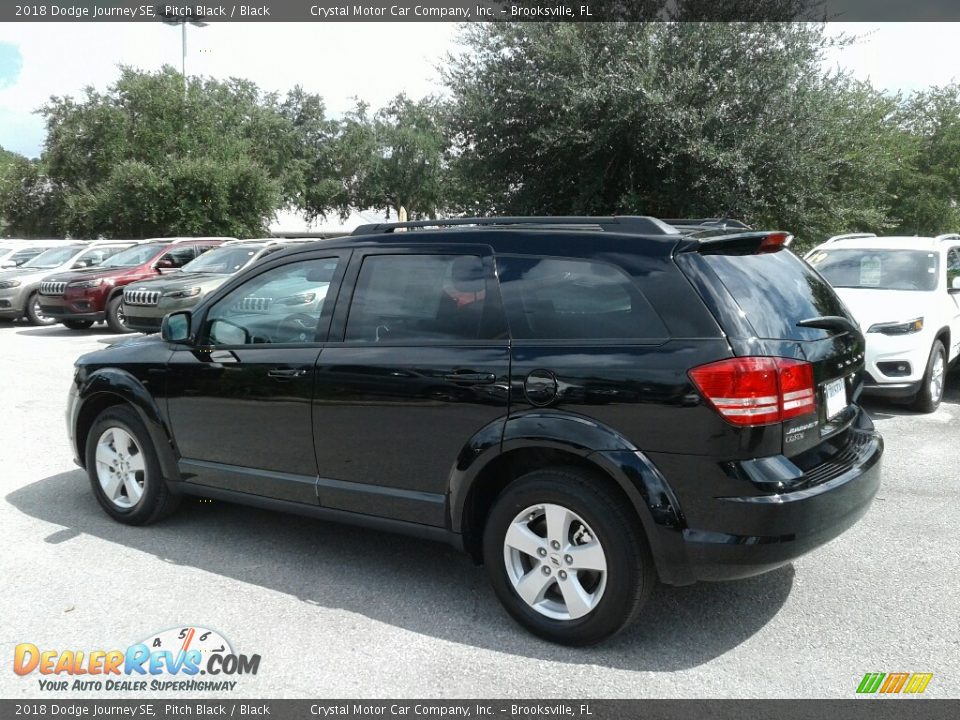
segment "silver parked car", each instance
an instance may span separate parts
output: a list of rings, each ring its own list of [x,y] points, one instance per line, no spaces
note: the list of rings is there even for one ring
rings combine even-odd
[[[0,318],[13,320],[25,317],[34,325],[54,325],[57,320],[42,313],[38,300],[38,292],[41,281],[53,273],[96,266],[121,250],[131,246],[132,242],[98,241],[94,242],[81,242],[49,248],[19,267],[0,272]]]

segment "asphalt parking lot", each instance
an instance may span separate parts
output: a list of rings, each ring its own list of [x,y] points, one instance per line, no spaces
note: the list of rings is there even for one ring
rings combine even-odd
[[[262,656],[259,674],[240,678],[233,697],[518,697],[851,697],[865,672],[933,672],[927,697],[960,697],[960,373],[950,376],[945,402],[935,415],[917,415],[893,404],[871,403],[868,408],[887,440],[882,489],[868,514],[857,526],[825,547],[776,572],[740,582],[657,589],[640,623],[603,646],[578,650],[549,645],[521,631],[500,608],[480,567],[443,545],[219,503],[188,502],[172,519],[146,529],[113,523],[95,503],[84,473],[73,465],[64,427],[66,393],[76,356],[121,339],[96,328],[81,332],[0,322],[0,574],[0,697],[39,697],[36,676],[20,678],[11,671],[14,645],[23,641],[58,650],[123,648],[167,628],[194,625],[215,629],[232,641],[235,651]]]

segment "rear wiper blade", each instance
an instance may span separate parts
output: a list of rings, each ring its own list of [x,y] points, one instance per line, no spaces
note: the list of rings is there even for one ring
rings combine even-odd
[[[858,326],[847,318],[842,316],[823,316],[801,320],[795,324],[799,327],[805,327],[839,331],[844,332],[859,333],[860,330]]]

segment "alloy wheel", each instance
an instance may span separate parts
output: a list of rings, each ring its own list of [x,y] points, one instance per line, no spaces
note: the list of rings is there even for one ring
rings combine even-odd
[[[104,431],[97,442],[95,459],[97,477],[104,494],[113,505],[124,510],[134,507],[140,500],[144,492],[145,464],[142,450],[133,436],[123,428],[111,427]]]
[[[33,316],[41,323],[50,323],[54,318],[42,312],[38,296],[33,298],[32,305]]]
[[[514,589],[529,607],[549,618],[560,620],[574,620],[585,616],[594,610],[602,598],[607,582],[607,561],[603,547],[590,527],[577,513],[560,505],[547,503],[528,507],[513,519],[504,537],[503,555],[508,578]]]

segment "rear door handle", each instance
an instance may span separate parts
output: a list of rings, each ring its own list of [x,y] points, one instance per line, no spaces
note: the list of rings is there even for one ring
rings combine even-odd
[[[306,376],[311,369],[301,367],[299,368],[276,368],[270,369],[267,373],[268,377],[276,379],[293,379]]]
[[[465,372],[455,372],[450,374],[444,375],[444,379],[453,382],[476,384],[491,384],[496,381],[496,377],[495,373],[474,372],[467,371]]]

